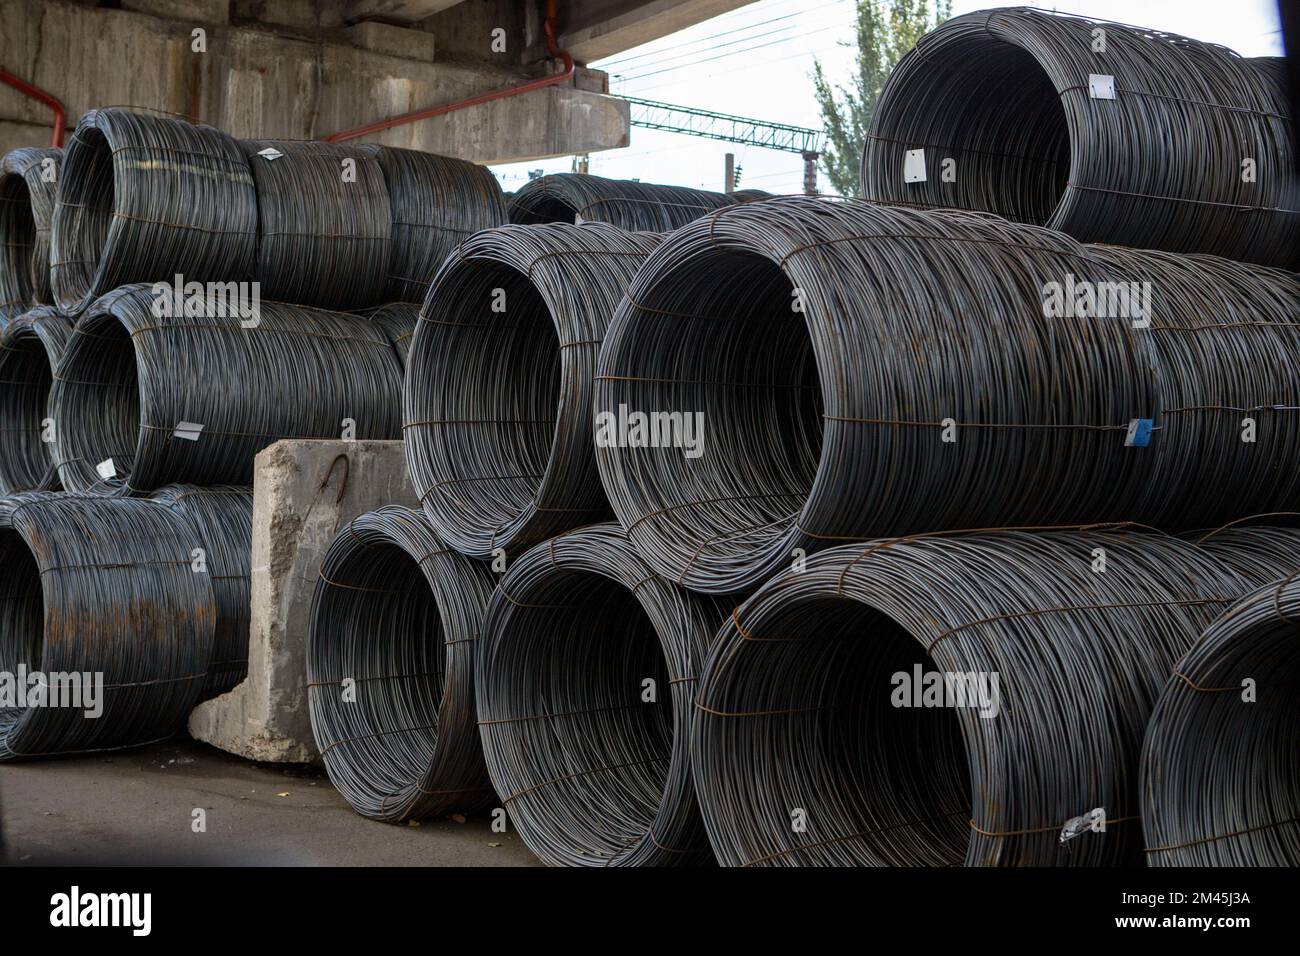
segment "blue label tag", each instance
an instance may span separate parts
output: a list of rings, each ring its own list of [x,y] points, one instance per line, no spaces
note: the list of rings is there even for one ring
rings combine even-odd
[[[1148,447],[1153,429],[1153,419],[1142,418],[1131,420],[1128,426],[1124,444],[1127,447]]]

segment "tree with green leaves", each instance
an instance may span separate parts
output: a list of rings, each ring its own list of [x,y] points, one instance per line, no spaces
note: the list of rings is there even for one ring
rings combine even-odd
[[[933,18],[927,0],[856,0],[855,23],[855,40],[845,46],[857,45],[856,72],[848,88],[837,90],[827,81],[821,61],[814,61],[815,92],[825,128],[825,143],[820,157],[834,192],[847,196],[858,196],[860,192],[859,171],[865,136],[871,125],[875,107],[888,75],[901,57],[911,49],[922,35],[944,21],[951,13],[951,0],[936,0]]]

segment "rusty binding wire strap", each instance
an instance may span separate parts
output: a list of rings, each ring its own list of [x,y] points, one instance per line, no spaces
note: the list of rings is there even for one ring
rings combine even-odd
[[[65,152],[51,235],[51,285],[55,302],[65,314],[79,314],[98,296],[129,282],[172,282],[179,274],[185,283],[251,280],[257,243],[257,201],[251,173],[237,142],[221,130],[176,119],[109,108],[84,113]]]
[[[1297,179],[1285,75],[1280,59],[1244,59],[1224,47],[1142,28],[1021,8],[977,12],[953,18],[924,36],[891,73],[877,104],[862,158],[863,197],[883,201],[987,211],[1064,231],[1083,241],[1213,254],[1292,269],[1300,262],[1300,183]]]
[[[463,160],[412,150],[383,146],[364,145],[359,148],[373,154],[383,172],[392,208],[391,258],[384,300],[423,303],[432,277],[454,248],[474,233],[507,222],[505,201],[496,178],[487,167]]]
[[[420,512],[397,505],[361,516],[343,528],[326,553],[313,596],[307,648],[308,697],[313,731],[332,783],[360,815],[393,823],[491,806],[492,792],[484,770],[475,721],[474,661],[478,649],[484,610],[495,582],[486,567],[445,548]]]
[[[0,671],[5,677],[0,689],[0,761],[128,747],[166,738],[182,728],[205,683],[218,613],[210,575],[193,571],[193,550],[201,545],[194,528],[159,503],[147,500],[34,492],[0,500]]]
[[[374,305],[383,301],[390,264],[392,220],[391,204],[382,169],[369,149],[312,141],[242,140],[239,144],[246,156],[256,187],[258,223],[257,277],[265,298],[341,310]]]
[[[591,400],[599,350],[607,326],[628,284],[661,237],[594,223],[583,225],[510,225],[476,234],[448,259],[430,287],[412,348],[403,402],[407,461],[425,511],[444,542],[468,555],[487,559],[500,548],[511,554],[568,529],[610,517],[594,458]]]
[[[19,148],[6,153],[0,163],[0,328],[7,317],[14,317],[39,304],[51,304],[50,273],[50,234],[63,150],[55,148]]]
[[[1295,316],[1300,284],[1295,274],[1215,258],[1082,245],[1065,235],[984,214],[915,210],[861,202],[789,197],[729,206],[667,236],[634,278],[604,338],[595,392],[596,416],[618,428],[595,452],[611,507],[656,572],[691,587],[718,593],[750,590],[804,552],[857,540],[944,529],[1137,520],[1178,531],[1295,505],[1300,490],[1300,325]]]
[[[152,494],[149,498],[169,508],[193,529],[195,545],[191,552],[191,566],[194,573],[205,574],[210,578],[217,612],[212,649],[200,698],[207,700],[231,690],[247,676],[251,609],[251,548],[253,497],[251,488],[231,486],[200,487],[189,485],[169,485]]]
[[[591,221],[607,223],[630,231],[669,232],[714,210],[741,202],[732,195],[682,187],[644,183],[576,173],[558,173],[531,180],[510,199],[509,214],[511,223],[532,224],[551,222],[578,223]]]
[[[53,421],[48,416],[48,400],[54,373],[74,324],[51,306],[40,306],[13,319],[0,332],[0,495],[23,491],[50,491],[60,489],[53,451]]]
[[[513,827],[544,863],[565,866],[689,865],[713,862],[702,829],[691,777],[689,739],[698,670],[726,609],[720,601],[691,594],[656,576],[635,553],[616,524],[583,527],[538,545],[514,561],[491,600],[477,670],[479,720],[488,771]]]
[[[65,489],[105,492],[152,490],[170,482],[251,485],[256,452],[283,438],[395,439],[400,436],[401,363],[383,328],[362,316],[263,301],[247,312],[211,293],[199,296],[185,314],[155,315],[156,297],[150,286],[132,285],[102,296],[79,322],[69,340],[49,401],[56,434],[53,449]]]
[[[778,575],[737,608],[725,624],[701,673],[692,745],[696,786],[712,847],[724,865],[1081,866],[1135,864],[1141,860],[1139,756],[1150,710],[1170,672],[1209,621],[1268,576],[1246,578],[1191,542],[1135,529],[1096,527],[1090,530],[1015,530],[883,540],[829,550],[809,558],[805,568]],[[1253,528],[1225,531],[1239,550],[1252,547]],[[1266,543],[1255,561],[1262,571],[1273,545]],[[1300,532],[1290,531],[1292,550],[1300,546]]]
[[[1147,864],[1153,866],[1300,866],[1300,758],[1296,745],[1296,717],[1300,691],[1300,571],[1293,570],[1245,596],[1212,622],[1170,675],[1149,722],[1142,757],[1141,811]],[[1292,550],[1292,564],[1300,568],[1300,553]]]

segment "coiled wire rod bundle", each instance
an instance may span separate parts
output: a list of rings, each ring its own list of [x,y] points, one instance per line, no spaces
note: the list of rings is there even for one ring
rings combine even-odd
[[[495,582],[487,568],[445,548],[419,511],[390,505],[354,520],[338,534],[325,556],[313,597],[307,649],[308,695],[313,732],[332,782],[353,808],[364,816],[392,823],[489,806],[493,794],[485,773],[477,732],[473,670],[485,608]]]
[[[49,688],[63,688],[59,707],[33,703],[0,709],[0,761],[133,746],[165,738],[183,727],[205,681],[218,612],[209,575],[192,571],[195,531],[159,503],[145,500],[37,492],[0,500],[0,673],[41,672]],[[81,687],[79,702],[72,687]]]
[[[51,285],[56,305],[67,315],[82,313],[98,295],[133,282],[172,282],[178,274],[187,282],[241,281],[252,278],[257,244],[257,201],[252,176],[238,143],[220,130],[179,120],[111,108],[86,111],[78,124],[63,159],[51,236]]]
[[[1285,464],[1300,456],[1300,335],[1293,313],[1300,283],[1294,275],[1209,257],[1179,257],[1080,245],[1064,235],[982,214],[907,209],[860,202],[786,196],[722,209],[667,236],[635,277],[604,338],[595,393],[596,415],[696,416],[702,426],[693,455],[681,440],[610,443],[595,452],[612,509],[655,571],[689,587],[720,594],[754,588],[795,556],[837,543],[943,529],[1133,519],[1173,529],[1213,526],[1243,515],[1293,507],[1300,498],[1300,471]],[[1253,417],[1255,442],[1243,441],[1245,417]],[[1128,436],[1145,422],[1146,438]]]
[[[455,247],[475,232],[508,222],[505,203],[499,183],[487,167],[461,160],[408,149],[365,145],[359,148],[372,153],[382,169],[392,207],[391,258],[385,300],[423,303],[432,277]]]
[[[1271,579],[1278,572],[1300,566],[1300,555],[1296,551],[1297,533],[1296,526],[1300,524],[1300,513],[1276,513],[1271,515],[1250,516],[1231,526],[1208,531],[1192,532],[1183,536],[1244,577],[1262,580]],[[1279,522],[1288,526],[1270,526],[1263,522]]]
[[[1108,276],[1128,281],[1130,288],[1149,287],[1151,302],[1150,334],[1155,350],[1160,403],[1158,435],[1152,440],[1158,451],[1157,482],[1167,493],[1130,514],[1146,514],[1162,528],[1180,528],[1222,522],[1277,508],[1300,508],[1300,359],[1300,277],[1292,273],[1211,256],[1186,255],[1099,245],[1083,247],[1102,284]]]
[[[16,317],[34,306],[52,302],[50,284],[50,235],[59,170],[64,150],[59,148],[19,148],[6,153],[0,163],[0,328],[7,317]]]
[[[711,844],[725,865],[1088,865],[1134,863],[1140,859],[1138,760],[1147,717],[1173,667],[1208,622],[1255,585],[1187,541],[1124,529],[1017,530],[885,540],[830,549],[768,582],[726,621],[701,673],[693,738],[694,777]],[[1106,829],[1061,839],[1067,824],[1100,809]]]
[[[412,347],[404,399],[404,426],[408,465],[422,505],[442,540],[466,555],[490,559],[499,548],[511,554],[568,529],[610,516],[593,455],[592,389],[601,339],[624,290],[660,237],[593,223],[502,227],[476,234],[448,259],[431,286]]]
[[[256,273],[265,298],[335,309],[353,309],[383,301],[391,254],[392,213],[383,173],[371,150],[314,141],[244,140],[239,142],[247,158],[256,187],[259,228]]]
[[[389,339],[404,369],[407,367],[410,349],[418,323],[420,307],[412,303],[402,302],[394,302],[368,310],[362,310],[362,314],[370,321],[381,327]]]
[[[23,491],[50,491],[59,489],[58,473],[51,453],[53,433],[48,415],[48,400],[56,367],[74,325],[51,306],[40,306],[13,319],[0,332],[0,495]]]
[[[152,494],[151,499],[171,509],[194,530],[196,545],[191,549],[192,569],[210,576],[217,612],[212,651],[201,696],[205,701],[231,690],[247,676],[250,631],[251,571],[251,548],[253,497],[251,489],[232,486],[200,487],[189,485],[169,485]]]
[[[702,829],[690,774],[689,732],[698,669],[726,608],[721,602],[689,593],[654,575],[616,525],[607,522],[569,532],[533,548],[514,561],[492,597],[477,665],[478,709],[484,754],[493,784],[521,838],[545,864],[573,866],[687,865],[712,862]]]
[[[383,329],[362,316],[262,301],[253,319],[244,319],[211,293],[201,296],[191,314],[162,318],[153,313],[158,300],[149,286],[133,285],[101,297],[81,319],[68,342],[49,401],[56,428],[55,455],[65,489],[144,492],[172,482],[251,485],[255,453],[282,438],[394,439],[400,436],[402,367]]]
[[[877,103],[862,160],[863,197],[876,200],[987,211],[1066,232],[1082,240],[1185,252],[1202,252],[1293,269],[1300,261],[1300,194],[1290,136],[1292,119],[1282,72],[1267,60],[1245,60],[1226,48],[1156,31],[1025,8],[980,11],[953,18],[922,38],[892,71]]]
[[[1293,571],[1249,593],[1214,621],[1173,671],[1149,721],[1142,757],[1141,810],[1149,866],[1300,866],[1300,769],[1296,744],[1297,708],[1300,697],[1300,571]],[[1300,568],[1299,551],[1293,562]]]
[[[732,195],[688,188],[611,179],[586,174],[560,173],[540,177],[529,182],[512,196],[509,207],[510,222],[519,224],[603,222],[630,231],[669,232],[714,210],[741,202]]]

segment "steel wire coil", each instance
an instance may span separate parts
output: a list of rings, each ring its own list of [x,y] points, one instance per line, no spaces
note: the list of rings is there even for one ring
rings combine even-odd
[[[432,277],[455,247],[475,232],[508,222],[505,201],[498,181],[488,168],[463,160],[407,149],[365,145],[359,148],[372,153],[382,169],[392,207],[391,262],[384,296],[387,300],[423,303]]]
[[[47,401],[53,381],[53,374],[73,327],[72,323],[51,306],[40,306],[13,319],[0,332],[0,494],[7,495],[22,491],[52,491],[60,488],[51,448]]]
[[[384,174],[372,151],[356,147],[311,141],[241,140],[257,191],[258,239],[256,274],[265,298],[333,309],[352,309],[382,303],[391,260],[393,217]]]
[[[360,316],[263,301],[255,319],[243,320],[212,294],[203,295],[194,314],[165,319],[154,314],[155,294],[149,286],[132,285],[101,297],[76,325],[55,375],[49,407],[57,431],[53,449],[64,488],[112,493],[148,492],[168,483],[251,485],[256,453],[280,438],[395,439],[400,437],[402,366],[382,327]]]
[[[786,197],[729,207],[683,227],[665,239],[637,274],[604,337],[595,391],[595,412],[702,418],[702,443],[692,458],[671,433],[642,448],[629,441],[595,449],[611,507],[656,572],[691,588],[717,593],[747,591],[787,565],[793,555],[849,541],[945,529],[1137,519],[1173,530],[1211,526],[1248,514],[1295,507],[1300,492],[1300,326],[1294,319],[1300,283],[1293,274],[1206,256],[1189,257],[1082,245],[1062,234],[985,214],[915,210],[862,202]],[[1131,311],[1147,317],[1074,315],[1049,316],[1053,286],[1132,291]],[[1130,445],[1129,429],[1146,422],[1148,446]],[[1244,419],[1251,418],[1255,441],[1244,441]],[[1118,292],[1104,311],[1124,312]]]
[[[475,234],[448,259],[430,287],[412,347],[403,404],[407,462],[423,508],[443,541],[470,557],[491,558],[499,548],[510,554],[573,527],[610,517],[593,454],[592,388],[601,340],[623,292],[660,237],[597,223],[583,224],[509,225]]]
[[[688,188],[613,179],[578,173],[559,173],[540,177],[529,182],[512,196],[509,206],[509,221],[518,224],[603,222],[629,231],[652,232],[669,232],[714,210],[742,202],[732,195]]]
[[[253,498],[252,488],[232,486],[201,487],[190,485],[167,485],[149,497],[172,510],[192,527],[197,544],[191,550],[192,570],[209,575],[216,609],[212,649],[200,698],[206,700],[230,691],[247,676],[251,619],[251,549]]]
[[[447,549],[418,510],[390,505],[353,520],[338,534],[326,553],[313,596],[307,646],[307,674],[310,715],[314,734],[332,783],[360,815],[392,823],[489,806],[492,797],[476,728],[474,665],[485,609],[495,582],[486,567]]]
[[[182,728],[204,685],[218,611],[209,576],[192,571],[193,529],[160,504],[149,500],[35,492],[0,499],[0,672],[16,675],[20,667],[43,674],[48,686],[69,686],[60,675],[99,675],[101,714],[92,718],[93,708],[65,706],[6,707],[0,711],[0,761],[134,746],[166,738]]]
[[[367,319],[382,328],[393,347],[404,370],[408,366],[409,353],[419,319],[420,306],[406,302],[394,302],[363,312]]]
[[[237,142],[220,130],[179,120],[111,108],[86,111],[78,124],[64,155],[51,232],[51,285],[55,303],[67,315],[81,314],[95,298],[127,283],[173,281],[178,274],[187,282],[241,281],[252,278],[257,246],[257,201],[252,174]]]
[[[1191,542],[1129,528],[1013,531],[892,539],[834,548],[773,579],[740,606],[724,625],[701,672],[692,740],[695,782],[712,847],[724,865],[1092,865],[1137,863],[1141,857],[1138,797],[1139,756],[1146,720],[1173,667],[1208,622],[1262,579],[1246,579]],[[1106,829],[1061,840],[1063,828],[1100,808]],[[945,681],[950,676],[933,697],[917,697],[928,680]]]
[[[1273,515],[1257,515],[1244,519],[1249,524],[1189,533],[1183,536],[1244,577],[1259,580],[1271,580],[1277,573],[1300,565],[1300,555],[1296,552],[1297,534],[1296,524],[1300,519],[1300,513],[1281,513]],[[1287,521],[1288,526],[1269,526],[1259,523],[1266,520]]]
[[[862,194],[868,199],[987,211],[1064,231],[1082,240],[1182,252],[1202,252],[1293,269],[1300,261],[1300,185],[1296,178],[1289,103],[1281,71],[1271,62],[1245,59],[1223,47],[1148,29],[1021,8],[980,11],[953,18],[921,38],[892,71],[877,104],[862,156]],[[924,180],[905,182],[906,153],[923,150]],[[1106,77],[1113,79],[1113,98],[1097,98],[1092,91]],[[1105,50],[1095,49],[1100,30]]]
[[[53,302],[50,285],[50,235],[59,170],[64,150],[59,148],[19,148],[6,153],[0,161],[0,328],[7,317],[16,317],[34,306]]]
[[[1300,690],[1300,648],[1295,640],[1300,623],[1300,572],[1294,570],[1248,594],[1213,621],[1171,674],[1150,718],[1142,754],[1141,807],[1146,859],[1151,866],[1300,866],[1300,767],[1297,763],[1296,713]],[[1293,552],[1293,565],[1300,568],[1300,550]]]
[[[613,522],[568,532],[530,550],[513,562],[491,599],[477,664],[478,713],[487,770],[517,833],[544,863],[564,866],[692,865],[712,862],[691,781],[689,733],[698,669],[726,608],[719,600],[693,595],[654,575]]]

